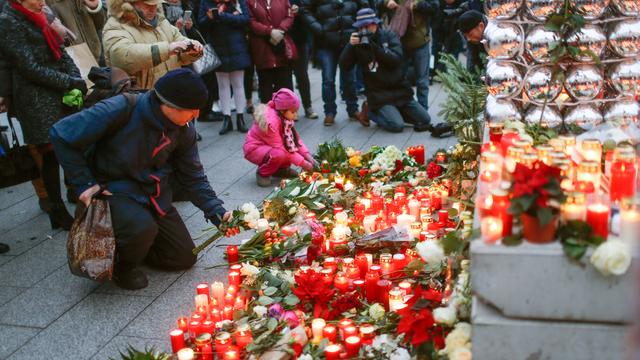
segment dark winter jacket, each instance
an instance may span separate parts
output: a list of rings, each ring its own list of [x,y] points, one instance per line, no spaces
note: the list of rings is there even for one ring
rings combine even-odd
[[[348,44],[343,51],[340,58],[341,71],[349,71],[358,63],[362,68],[366,95],[370,109],[375,111],[384,105],[404,106],[413,99],[413,91],[403,69],[403,53],[400,41],[396,34],[386,30],[379,29],[371,38],[370,45],[359,45],[355,46]]]
[[[457,21],[458,17],[469,9],[469,5],[468,1],[458,0],[454,0],[450,3],[444,0],[439,0],[440,5],[437,16],[432,23],[433,31],[444,33],[457,32]]]
[[[302,0],[304,5],[302,10],[304,19],[308,25],[316,40],[315,45],[317,47],[331,49],[342,49],[349,41],[350,36],[355,30],[352,25],[355,21],[357,11],[362,8],[369,7],[369,3],[365,0]]]
[[[267,9],[267,0],[248,0],[248,4],[250,15],[250,33],[249,37],[252,57],[257,70],[291,66],[291,61],[286,58],[284,54],[282,42],[276,48],[269,42],[271,30],[276,29],[283,30],[288,38],[281,41],[290,41],[290,45],[295,46],[289,34],[293,25],[294,17],[291,11],[291,6],[288,0],[270,0],[270,9]]]
[[[251,64],[251,58],[246,37],[249,21],[249,11],[245,0],[241,0],[230,2],[223,2],[224,6],[218,9],[223,9],[212,20],[206,15],[209,9],[217,7],[217,3],[212,0],[201,0],[198,22],[201,29],[203,29],[203,35],[207,38],[207,42],[211,44],[222,62],[222,65],[215,71],[225,72],[229,72],[241,70],[248,68]],[[233,14],[239,10],[239,14]]]
[[[193,126],[177,126],[164,116],[160,109],[160,104],[154,91],[139,96],[129,116],[129,106],[127,98],[122,95],[107,99],[88,109],[65,118],[51,129],[51,139],[57,156],[66,173],[79,194],[95,184],[105,185],[110,192],[127,196],[140,203],[150,205],[161,216],[171,208],[172,195],[168,180],[170,175],[175,177],[189,195],[192,202],[204,212],[206,218],[212,219],[217,215],[222,216],[225,211],[220,200],[210,186],[199,158],[196,142],[196,132]]]
[[[297,14],[295,14],[294,23],[290,31],[291,36],[296,44],[303,44],[309,41],[309,37],[308,36],[309,30],[307,25],[304,21],[302,10],[303,5],[302,0],[290,0],[290,3],[292,6],[297,5],[299,10]]]
[[[73,61],[63,49],[61,59],[56,60],[45,39],[40,29],[23,15],[9,6],[5,6],[0,18],[0,33],[5,35],[0,37],[0,52],[5,58],[11,69],[12,83],[11,93],[15,95],[12,99],[12,107],[21,124],[26,144],[43,144],[49,142],[48,132],[51,126],[64,116],[67,110],[61,101],[65,92],[71,89],[72,79],[81,77],[79,71]]]
[[[412,18],[401,41],[404,50],[414,50],[423,46],[431,40],[429,33],[432,19],[437,16],[439,5],[437,0],[415,0],[412,11]],[[390,0],[384,0],[380,2],[378,7],[380,12],[385,14],[389,21],[393,18],[394,12],[386,7]],[[395,0],[401,8],[407,0]]]

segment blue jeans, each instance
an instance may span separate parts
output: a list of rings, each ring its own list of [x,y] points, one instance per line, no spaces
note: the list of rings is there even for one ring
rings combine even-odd
[[[431,121],[430,116],[425,108],[413,99],[410,102],[403,106],[385,105],[375,111],[370,110],[368,114],[370,119],[375,122],[378,126],[390,132],[402,132],[405,122],[416,125],[429,124]]]
[[[404,51],[404,60],[405,71],[407,71],[409,67],[409,60],[413,63],[416,81],[417,93],[417,102],[428,111],[429,81],[430,62],[431,50],[431,46],[430,42],[419,48],[412,50]]]
[[[322,75],[322,97],[324,104],[324,111],[325,115],[336,115],[337,111],[336,98],[336,84],[335,80],[338,66],[340,51],[332,49],[317,48],[317,57],[321,67]],[[344,86],[344,92],[343,96],[346,102],[348,114],[352,114],[358,111],[357,97],[355,87],[355,77],[352,70],[346,73],[340,72],[341,82]]]

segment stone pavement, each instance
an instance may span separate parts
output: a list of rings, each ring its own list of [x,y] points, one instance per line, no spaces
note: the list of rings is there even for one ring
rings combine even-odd
[[[11,251],[0,256],[0,359],[119,359],[118,353],[129,345],[142,349],[148,345],[164,351],[171,350],[168,333],[179,316],[186,315],[192,310],[196,283],[226,279],[226,271],[206,268],[223,262],[223,247],[213,247],[201,255],[195,267],[186,272],[165,272],[149,270],[149,287],[139,291],[124,291],[111,284],[100,284],[71,275],[66,263],[66,244],[67,232],[50,229],[47,215],[40,211],[31,183],[0,190],[0,241],[11,245]],[[207,123],[197,125],[204,139],[199,145],[201,158],[212,186],[226,203],[227,209],[233,209],[247,202],[259,203],[270,190],[257,187],[255,183],[255,166],[244,160],[242,152],[243,135],[235,131],[222,137],[217,134],[221,123]],[[455,138],[433,139],[428,133],[414,133],[410,127],[400,134],[390,134],[376,127],[365,128],[346,119],[345,106],[340,103],[337,123],[332,127],[323,127],[322,119],[314,120],[302,119],[296,124],[301,136],[310,149],[315,149],[317,144],[336,136],[346,145],[365,150],[374,145],[395,145],[400,148],[421,143],[425,144],[428,157],[439,148],[445,148],[456,143]],[[194,238],[207,226],[201,212],[190,203],[183,202],[175,204]],[[445,95],[438,84],[433,84],[430,94],[430,112],[435,124],[439,122],[437,113]],[[311,70],[313,107],[322,114],[320,71]],[[222,243],[240,242],[241,235]]]

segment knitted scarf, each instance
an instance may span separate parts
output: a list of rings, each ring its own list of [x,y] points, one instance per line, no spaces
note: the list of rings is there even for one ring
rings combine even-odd
[[[284,123],[283,136],[284,134],[284,145],[288,152],[293,153],[297,152],[298,150],[294,136],[294,121],[292,120],[283,119]]]
[[[9,2],[12,8],[21,13],[30,21],[36,25],[41,31],[55,59],[58,60],[61,58],[62,54],[61,46],[64,40],[56,31],[52,29],[47,20],[44,12],[38,13],[34,13],[15,1],[11,0]]]
[[[391,20],[389,24],[389,30],[397,34],[399,38],[402,38],[405,34],[408,27],[412,20],[412,10],[413,0],[406,0],[403,4],[398,6],[395,11]]]

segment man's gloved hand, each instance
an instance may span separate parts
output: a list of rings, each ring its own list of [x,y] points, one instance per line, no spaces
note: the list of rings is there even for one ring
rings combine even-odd
[[[69,90],[77,89],[80,90],[83,94],[87,95],[88,89],[85,80],[81,78],[74,78],[76,77],[72,78],[68,91]]]

